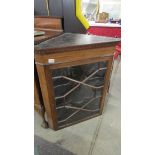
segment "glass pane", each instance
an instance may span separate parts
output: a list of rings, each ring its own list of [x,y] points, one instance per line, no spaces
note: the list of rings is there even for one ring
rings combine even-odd
[[[58,124],[59,127],[63,127],[70,124],[82,121],[82,120],[87,119],[99,114],[99,108],[101,96],[104,85],[104,79],[107,63],[105,62],[98,62],[96,63],[88,64],[70,67],[52,70],[51,72],[53,83],[56,105]]]

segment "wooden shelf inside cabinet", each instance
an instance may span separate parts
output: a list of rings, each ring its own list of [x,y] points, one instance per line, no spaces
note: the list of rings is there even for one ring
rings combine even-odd
[[[110,77],[113,60],[113,54],[115,51],[115,46],[121,39],[106,37],[101,37],[88,35],[65,33],[61,35],[51,39],[45,41],[36,46],[35,47],[35,61],[37,69],[41,90],[46,113],[48,121],[49,127],[56,130],[66,127],[97,116],[101,115],[104,107],[104,102],[109,84]]]

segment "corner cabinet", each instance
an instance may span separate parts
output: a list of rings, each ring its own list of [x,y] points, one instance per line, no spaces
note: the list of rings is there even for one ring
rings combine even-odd
[[[44,42],[35,47],[35,61],[39,78],[43,100],[47,117],[47,121],[51,129],[57,130],[80,122],[97,116],[101,115],[103,110],[105,99],[110,81],[110,77],[112,69],[113,59],[113,54],[115,50],[115,45],[118,43],[119,39],[113,38],[98,37],[94,36],[77,34],[66,33],[60,36]]]

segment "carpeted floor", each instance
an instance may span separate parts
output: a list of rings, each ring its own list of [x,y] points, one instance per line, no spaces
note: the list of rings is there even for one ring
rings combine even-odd
[[[34,154],[37,155],[76,155],[74,154],[73,153],[68,151],[69,150],[66,150],[60,146],[53,143],[47,141],[35,135],[34,138]]]

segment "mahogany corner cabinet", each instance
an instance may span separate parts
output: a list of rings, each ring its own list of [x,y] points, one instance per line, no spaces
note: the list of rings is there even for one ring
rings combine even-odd
[[[50,39],[43,42],[35,46],[35,62],[39,79],[40,86],[46,113],[46,117],[49,127],[56,130],[66,127],[97,116],[101,115],[103,110],[105,98],[109,85],[112,68],[113,60],[113,55],[115,51],[115,47],[121,39],[117,38],[103,37],[79,34],[65,33],[52,39]]]

